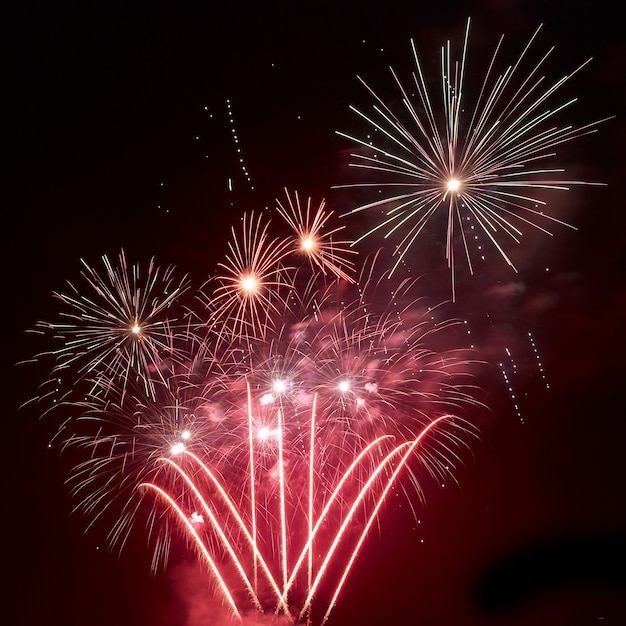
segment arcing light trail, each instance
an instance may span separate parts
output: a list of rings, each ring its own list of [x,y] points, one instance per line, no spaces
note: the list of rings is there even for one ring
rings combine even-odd
[[[184,479],[194,493],[200,513],[190,516],[168,491],[153,483],[142,483],[139,487],[155,491],[179,518],[199,552],[205,559],[219,584],[220,589],[234,616],[241,619],[242,609],[235,601],[225,576],[208,548],[209,542],[203,538],[202,527],[208,526],[207,534],[213,533],[219,538],[220,546],[230,559],[222,568],[228,572],[228,563],[234,565],[241,583],[248,593],[249,603],[259,610],[263,607],[262,599],[269,589],[276,612],[295,618],[289,606],[289,598],[300,579],[305,596],[296,620],[310,619],[311,604],[321,582],[331,578],[332,596],[321,623],[327,620],[372,523],[387,494],[423,439],[444,420],[454,421],[453,417],[445,415],[433,420],[413,441],[385,445],[392,437],[382,436],[367,444],[346,468],[324,504],[318,493],[321,488],[323,467],[317,467],[313,440],[310,454],[302,458],[303,465],[308,465],[309,485],[308,502],[296,504],[289,520],[286,515],[285,491],[287,487],[282,456],[282,437],[278,434],[276,455],[279,465],[280,500],[275,528],[270,528],[259,536],[256,532],[253,513],[259,505],[251,483],[246,519],[253,519],[250,529],[238,509],[247,507],[236,504],[229,491],[241,496],[233,485],[224,485],[211,469],[192,453],[187,453],[210,480],[211,489],[206,489],[207,497],[183,468],[170,458],[163,458],[162,462],[171,465]],[[369,477],[354,484],[357,467],[369,463]],[[332,516],[342,520],[338,529],[329,533],[327,525],[334,508],[339,512]],[[365,520],[359,519],[360,506],[369,496],[371,508]],[[308,527],[308,533],[304,534],[301,545],[297,546],[293,536],[303,527]],[[350,525],[359,520],[359,532],[350,533]],[[257,563],[261,565],[263,583],[257,578]],[[339,559],[337,553],[343,543],[349,544]],[[278,554],[263,554],[278,544]],[[270,541],[267,533],[276,533],[276,542]],[[242,542],[233,531],[233,527],[245,538]],[[316,431],[313,411],[311,433]],[[302,494],[292,493],[292,499],[298,500]],[[250,451],[251,465],[254,454],[254,446]],[[329,564],[339,561],[334,569]]]
[[[342,132],[337,133],[366,149],[353,155],[352,165],[379,179],[336,186],[342,188],[359,187],[382,190],[380,199],[361,204],[343,215],[380,211],[373,225],[360,239],[382,231],[386,240],[396,237],[394,271],[409,254],[423,230],[440,214],[446,214],[446,257],[451,277],[452,295],[455,299],[455,259],[459,248],[473,274],[470,230],[476,240],[480,232],[515,271],[504,241],[522,242],[523,228],[529,226],[551,235],[549,224],[570,225],[544,211],[546,190],[564,191],[573,185],[596,185],[601,184],[561,178],[563,169],[552,167],[556,147],[594,132],[602,120],[580,126],[560,125],[555,119],[575,102],[575,98],[552,104],[555,96],[588,62],[548,86],[540,74],[552,49],[528,64],[530,69],[523,69],[540,28],[532,36],[515,63],[497,75],[496,68],[503,38],[498,41],[474,105],[470,106],[465,96],[470,20],[468,20],[460,60],[455,60],[449,41],[441,50],[441,107],[434,108],[415,44],[410,42],[415,70],[409,87],[390,69],[403,105],[394,109],[361,78],[361,82],[375,101],[371,115],[350,107],[373,131],[376,137],[363,138]]]
[[[87,269],[92,280],[73,298],[62,297],[61,322],[38,325],[66,342],[61,349],[43,352],[40,358],[53,357],[51,389],[41,395],[63,419],[57,437],[75,460],[68,483],[89,526],[106,529],[111,544],[122,547],[143,519],[155,566],[166,560],[173,541],[182,536],[195,551],[215,582],[213,590],[240,621],[251,610],[294,622],[323,623],[328,619],[372,525],[391,490],[421,495],[420,475],[424,470],[443,479],[461,459],[459,451],[475,431],[459,413],[481,404],[474,396],[471,353],[449,347],[460,325],[415,296],[417,280],[391,279],[376,257],[363,259],[358,274],[350,272],[354,258],[343,240],[337,241],[323,202],[314,209],[287,193],[287,203],[278,203],[277,212],[290,235],[272,234],[271,223],[260,216],[243,216],[243,231],[233,230],[226,260],[190,302],[180,298],[192,291],[150,280],[149,324],[124,302],[140,303],[147,292],[142,282],[127,277],[142,274],[121,255],[118,269],[105,260],[107,274],[131,289],[112,290],[96,270]],[[90,336],[94,327],[99,341],[75,342],[66,338]],[[103,293],[110,294],[98,308],[98,318],[92,315],[93,305]],[[136,358],[145,349],[149,356]]]

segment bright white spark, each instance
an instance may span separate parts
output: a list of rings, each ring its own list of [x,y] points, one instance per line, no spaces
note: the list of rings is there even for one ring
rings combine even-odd
[[[453,178],[448,181],[447,185],[448,191],[456,191],[460,188],[461,182],[457,179]]]
[[[282,393],[286,391],[287,389],[287,385],[285,381],[279,379],[274,382],[273,386],[273,390],[277,393]]]
[[[183,453],[185,450],[185,446],[183,442],[177,442],[171,446],[171,453],[174,455],[178,455]]]
[[[258,430],[257,435],[259,439],[264,440],[269,439],[271,435],[271,430],[269,427],[265,426],[266,427],[262,427]]]
[[[241,286],[244,291],[248,293],[253,293],[257,291],[259,287],[258,280],[253,276],[242,277]]]

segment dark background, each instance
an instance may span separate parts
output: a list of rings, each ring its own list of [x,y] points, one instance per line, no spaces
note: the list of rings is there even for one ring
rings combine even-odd
[[[484,381],[491,412],[478,418],[482,436],[456,475],[458,486],[425,485],[427,499],[418,523],[390,507],[357,564],[329,624],[626,624],[624,412],[625,215],[622,192],[626,53],[622,27],[612,3],[498,2],[492,0],[440,3],[367,2],[230,4],[217,7],[209,3],[9,2],[3,6],[4,114],[3,290],[5,411],[3,622],[9,624],[196,626],[217,623],[205,591],[207,582],[181,554],[175,557],[170,569],[152,576],[140,541],[119,555],[109,553],[72,512],[61,459],[47,444],[57,425],[39,419],[36,408],[17,408],[35,394],[44,374],[37,366],[15,366],[41,348],[25,331],[55,313],[51,292],[78,273],[80,257],[95,265],[102,254],[115,255],[123,247],[133,260],[172,263],[203,280],[222,256],[229,228],[243,211],[263,209],[283,195],[283,186],[347,209],[351,198],[329,188],[348,179],[346,156],[350,146],[334,132],[360,128],[347,106],[370,102],[355,75],[391,91],[386,66],[410,69],[410,37],[437,73],[439,46],[448,38],[459,46],[467,17],[473,18],[469,60],[482,80],[484,61],[502,32],[514,55],[539,23],[545,23],[539,47],[557,46],[549,67],[557,78],[591,56],[595,60],[564,90],[581,98],[569,113],[574,124],[616,115],[595,134],[558,149],[568,176],[608,183],[606,188],[573,188],[555,206],[578,230],[557,230],[553,238],[531,234],[514,253],[519,275],[495,257],[472,278],[462,277],[455,313],[475,327],[479,356],[493,367]],[[448,298],[448,277],[441,260],[423,270],[429,298]],[[246,177],[232,138],[233,126],[240,141]]]

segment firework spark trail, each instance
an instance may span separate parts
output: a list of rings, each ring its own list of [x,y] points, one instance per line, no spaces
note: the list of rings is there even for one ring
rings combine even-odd
[[[449,420],[451,416],[445,415],[434,420],[412,441],[403,442],[391,448],[374,466],[366,481],[359,486],[357,496],[345,501],[350,508],[342,513],[343,520],[339,529],[334,534],[312,584],[307,584],[307,598],[300,612],[299,620],[309,612],[312,599],[322,579],[327,576],[328,567],[366,495],[375,495],[375,505],[369,513],[359,537],[351,552],[337,584],[322,623],[326,621],[330,612],[335,604],[345,581],[372,524],[389,491],[419,445],[428,433],[444,420]],[[274,590],[277,610],[281,609],[286,615],[291,615],[287,603],[287,596],[304,560],[334,504],[341,504],[340,494],[353,476],[356,468],[366,457],[374,452],[378,455],[381,442],[388,437],[382,437],[367,445],[346,469],[318,517],[297,559],[293,565],[287,582],[284,544],[280,549],[280,562],[277,574],[283,578],[282,593],[278,587],[275,576],[270,572],[257,541],[253,540],[235,506],[227,494],[226,487],[196,455],[189,454],[210,477],[220,496],[234,515],[248,539],[249,545],[258,560],[262,563],[266,575]],[[192,489],[202,509],[209,517],[212,526],[229,554],[257,609],[261,610],[258,598],[244,570],[243,560],[235,551],[234,545],[226,536],[226,529],[229,525],[228,518],[218,519],[204,497],[189,475],[174,461],[165,457],[162,461],[174,467]],[[220,582],[220,588],[228,588],[220,567],[210,555],[207,545],[174,498],[153,482],[142,486],[155,490],[171,505],[174,512],[184,524]],[[383,479],[380,494],[378,477],[399,454],[402,458],[390,474]],[[282,511],[280,522],[281,543],[285,541],[284,511]],[[277,454],[282,464],[281,440],[279,435]],[[311,580],[312,568],[307,575],[307,579]],[[311,456],[306,462],[313,465]],[[282,500],[280,509],[285,509]],[[284,483],[282,474],[279,482]],[[225,597],[230,602],[231,595]]]
[[[363,260],[358,277],[347,274],[353,264],[342,242],[333,241],[334,230],[322,205],[312,213],[287,193],[290,205],[277,212],[297,236],[314,233],[320,246],[314,256],[297,257],[292,237],[272,236],[269,223],[254,215],[242,217],[242,230],[233,229],[226,261],[218,266],[218,274],[200,288],[194,303],[203,302],[200,309],[180,301],[188,286],[147,300],[149,317],[184,310],[184,316],[160,320],[157,329],[167,329],[167,336],[145,361],[122,361],[150,365],[142,369],[115,369],[116,361],[107,351],[84,355],[71,344],[61,349],[64,368],[84,382],[67,392],[58,406],[68,414],[58,434],[65,450],[78,458],[70,478],[72,492],[91,527],[108,526],[108,539],[122,548],[141,518],[146,522],[148,544],[153,547],[153,567],[164,561],[177,536],[194,548],[217,584],[215,588],[238,621],[248,608],[311,623],[323,581],[332,589],[326,616],[335,604],[367,533],[401,468],[419,494],[419,478],[406,459],[416,457],[433,476],[461,459],[450,448],[464,445],[464,430],[423,440],[444,415],[482,406],[473,394],[471,362],[465,350],[448,348],[458,323],[415,296],[416,280],[391,280],[378,255]],[[125,264],[103,277],[89,272],[91,290],[111,295],[97,312],[106,321],[129,302],[140,303],[146,292],[138,281],[119,282],[124,288],[106,290],[113,277],[125,276]],[[78,337],[93,321],[76,315],[74,332]],[[152,265],[149,286],[157,293],[159,270]],[[90,300],[76,289],[75,301],[85,309]],[[91,358],[98,366],[83,372],[83,360]],[[407,446],[413,453],[396,462]],[[350,520],[366,530],[350,529]]]
[[[315,445],[315,436],[317,409],[317,395],[315,395],[313,401],[311,412],[311,425],[309,437],[310,438],[309,457],[309,482],[308,505],[308,546],[305,548],[308,554],[307,583],[307,590],[311,590],[313,567],[313,516],[314,494],[314,464],[313,464]],[[297,571],[299,567],[299,562],[294,566],[294,571]],[[292,581],[290,579],[286,587],[287,591]]]
[[[564,170],[548,167],[557,146],[595,132],[603,119],[577,127],[554,124],[553,118],[572,105],[576,99],[550,105],[556,93],[590,62],[584,62],[572,72],[546,87],[544,76],[538,76],[552,50],[542,56],[520,79],[519,88],[515,83],[541,27],[536,30],[513,66],[494,76],[503,38],[499,40],[491,59],[471,115],[466,119],[463,95],[466,77],[470,21],[468,19],[460,61],[454,61],[450,41],[441,50],[441,121],[435,112],[415,44],[410,42],[416,71],[412,76],[412,87],[418,92],[415,103],[395,71],[390,68],[393,81],[400,92],[403,108],[395,111],[359,76],[360,81],[375,101],[371,116],[354,107],[349,108],[381,136],[376,142],[337,131],[340,135],[365,148],[367,153],[354,153],[350,166],[383,175],[378,181],[339,185],[334,188],[380,188],[393,190],[383,198],[357,206],[341,216],[387,207],[381,220],[356,240],[355,244],[380,230],[386,239],[400,235],[393,251],[395,271],[414,245],[418,237],[437,214],[446,211],[446,258],[450,270],[453,300],[456,296],[455,279],[455,253],[457,234],[470,272],[474,271],[464,221],[473,221],[507,263],[516,269],[500,238],[521,243],[522,226],[530,226],[545,233],[552,234],[543,224],[549,222],[571,227],[565,222],[536,208],[545,205],[543,190],[567,190],[573,185],[598,185],[602,183],[563,179],[558,176]],[[418,131],[409,130],[412,124]]]
[[[173,468],[184,480],[194,494],[202,509],[209,518],[213,529],[219,538],[221,544],[227,551],[243,583],[256,610],[263,611],[256,589],[257,582],[255,577],[251,582],[240,557],[236,552],[235,547],[226,534],[227,524],[222,524],[193,480],[177,463],[168,458],[159,459]],[[272,587],[277,599],[277,609],[283,610],[285,614],[289,614],[285,593],[281,593],[277,583],[259,549],[257,540],[249,532],[235,505],[234,505],[225,488],[206,465],[199,460],[195,455],[188,453],[199,465],[210,478],[213,484],[217,489],[221,499],[227,506],[230,512],[235,518],[248,541],[250,547],[253,551],[255,564],[254,573],[256,578],[256,564],[260,562],[268,581]],[[175,499],[154,483],[143,483],[139,486],[152,489],[164,497],[179,518],[191,532],[195,544],[202,554],[208,554],[207,545],[193,526],[188,517],[176,503]],[[211,571],[217,575],[221,586],[224,579],[220,571],[220,567],[209,557]],[[231,597],[228,593],[227,600],[231,603]],[[286,568],[285,562],[282,568]]]
[[[385,485],[368,517],[363,530],[347,562],[339,580],[322,621],[322,625],[328,620],[330,613],[335,606],[340,593],[362,545],[381,507],[385,501],[387,495],[401,471],[405,468],[412,454],[428,433],[440,422],[451,417],[446,415],[433,420],[418,436],[414,441],[401,444],[389,453],[380,463],[364,487],[352,506],[348,517],[337,534],[337,539],[344,533],[350,518],[368,488],[393,457],[400,453],[403,446],[407,449]],[[305,609],[312,601],[314,590],[312,586],[306,602]]]
[[[320,529],[331,509],[333,505],[339,498],[345,485],[357,468],[366,457],[386,439],[391,437],[387,435],[378,438],[366,445],[348,466],[347,466],[320,513],[315,524],[312,523],[313,517],[312,505],[310,508],[310,517],[309,532],[307,541],[293,567],[292,573],[287,583],[285,590],[285,595],[291,587],[306,555],[311,553],[314,541]],[[313,569],[311,560],[309,559],[307,587],[307,593],[311,598],[314,592],[312,580],[311,578]],[[313,460],[313,443],[311,446],[310,467],[314,467]],[[302,614],[306,613],[307,607],[302,608]]]
[[[236,603],[211,554],[191,523],[185,514],[172,497],[163,489],[151,483],[139,483],[138,488],[150,489],[155,491],[159,496],[165,500],[168,504],[176,513],[180,521],[186,526],[187,530],[195,539],[196,546],[202,554],[212,573],[218,582],[219,587],[224,597],[227,601],[229,605],[233,615],[241,621],[241,616]]]
[[[252,505],[256,502],[255,487],[254,438],[253,429],[252,400],[250,386],[248,382],[246,385],[247,390],[248,422],[248,432],[249,452],[250,500],[252,504],[251,509],[252,531],[252,541],[253,547],[257,545],[256,507]],[[258,552],[255,548],[254,553],[254,569],[253,573],[255,590],[257,589],[258,579],[257,581]]]
[[[245,523],[232,499],[229,495],[225,487],[206,464],[201,461],[197,456],[187,450],[183,453],[192,458],[209,478],[211,483],[217,490],[221,500],[227,507],[230,514],[235,518],[238,528],[243,532],[248,544],[254,555],[254,574],[256,578],[257,571],[257,563],[260,563],[261,567],[277,598],[281,597],[280,589],[266,561],[259,550],[257,537],[249,532]],[[170,459],[163,457],[162,462],[170,464],[182,476],[193,491],[197,499],[201,504],[204,511],[209,515],[213,527],[220,536],[222,545],[226,547],[232,559],[249,591],[257,608],[261,610],[256,589],[250,583],[239,558],[235,553],[233,546],[226,536],[225,529],[211,510],[205,498],[189,476],[180,466]],[[281,599],[279,603],[281,608],[288,614],[288,606]],[[194,531],[194,538],[198,538],[198,534]],[[256,588],[257,582],[255,577],[253,582]],[[251,504],[257,501],[251,498]],[[150,483],[145,486],[155,486]],[[204,548],[204,542],[200,545]]]
[[[280,548],[283,590],[286,586],[288,576],[287,553],[288,549],[287,544],[287,527],[286,514],[285,491],[285,467],[283,443],[283,413],[280,407],[277,412],[277,437],[278,459],[278,476],[280,511],[279,515],[280,523]]]

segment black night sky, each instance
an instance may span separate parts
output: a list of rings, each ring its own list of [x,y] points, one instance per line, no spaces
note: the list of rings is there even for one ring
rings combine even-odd
[[[46,374],[35,364],[17,365],[42,348],[26,330],[56,312],[51,293],[77,274],[81,257],[96,265],[103,254],[114,256],[123,248],[132,260],[172,264],[203,279],[221,258],[230,228],[243,212],[267,208],[288,189],[322,200],[339,213],[350,207],[351,195],[331,188],[350,181],[346,157],[353,146],[334,132],[358,130],[360,122],[348,106],[369,106],[371,101],[356,77],[361,74],[384,95],[393,92],[387,66],[411,71],[410,38],[437,74],[439,48],[447,39],[460,46],[466,19],[472,17],[468,83],[483,80],[485,61],[503,32],[507,51],[515,56],[539,24],[544,23],[538,48],[557,46],[547,67],[556,79],[592,56],[593,60],[563,91],[580,100],[563,115],[578,125],[614,115],[597,133],[557,148],[567,177],[607,183],[606,187],[576,187],[556,198],[555,210],[578,229],[556,229],[553,238],[530,231],[513,251],[517,275],[495,254],[471,277],[461,270],[457,301],[451,310],[475,329],[478,356],[492,367],[480,382],[490,410],[476,417],[481,435],[449,486],[425,484],[426,502],[417,525],[407,510],[390,506],[381,517],[329,621],[329,626],[361,625],[480,626],[626,624],[625,384],[626,222],[621,184],[624,179],[626,37],[613,3],[472,0],[443,3],[365,1],[236,3],[164,2],[10,2],[3,7],[5,167],[3,214],[3,324],[7,338],[3,351],[5,447],[3,622],[10,625],[117,626],[223,626],[207,597],[207,580],[185,554],[173,554],[171,567],[152,576],[144,546],[137,540],[119,555],[110,553],[71,511],[62,458],[47,444],[58,423],[39,419],[36,406],[18,407],[35,395]],[[431,264],[424,248],[424,295],[438,301],[449,297],[449,278],[443,257]],[[503,380],[503,366],[510,375],[512,393]]]

